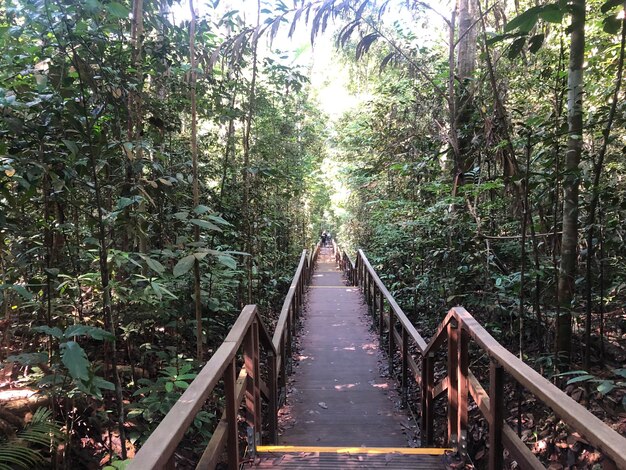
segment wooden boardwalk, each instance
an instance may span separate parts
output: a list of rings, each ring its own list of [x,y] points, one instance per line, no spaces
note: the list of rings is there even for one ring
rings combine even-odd
[[[406,430],[413,429],[406,413],[398,409],[398,401],[394,384],[380,376],[379,367],[380,352],[378,339],[370,330],[371,320],[358,288],[348,286],[331,255],[331,249],[324,247],[308,290],[307,305],[300,335],[300,349],[296,361],[293,379],[287,401],[287,409],[291,416],[291,427],[285,429],[280,438],[280,443],[288,445],[405,447],[409,445]]]

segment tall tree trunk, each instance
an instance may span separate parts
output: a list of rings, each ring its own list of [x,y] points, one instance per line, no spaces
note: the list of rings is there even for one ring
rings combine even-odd
[[[457,0],[459,34],[457,41],[456,68],[456,77],[458,81],[456,88],[455,105],[455,112],[456,130],[458,134],[458,153],[457,170],[462,173],[470,170],[473,162],[471,152],[472,131],[470,132],[473,109],[473,91],[471,86],[476,64],[477,43],[476,10],[476,0]]]
[[[254,253],[252,229],[252,213],[250,206],[250,173],[249,169],[250,161],[250,140],[254,107],[256,81],[258,68],[257,59],[257,53],[260,22],[260,0],[257,0],[257,18],[256,27],[252,35],[252,72],[248,100],[248,112],[245,118],[243,133],[243,151],[244,155],[243,170],[243,209],[245,233],[245,251],[250,254],[246,258],[247,288],[246,303],[252,303],[252,281],[253,277],[252,270],[254,257]]]
[[[198,164],[197,121],[196,84],[197,79],[195,49],[195,35],[197,20],[193,0],[189,0],[189,5],[191,13],[191,19],[189,33],[189,49],[191,69],[190,74],[191,128],[191,150],[193,174],[193,205],[195,209],[199,204],[199,187]],[[196,353],[198,361],[202,361],[203,356],[202,313],[199,259],[195,258],[193,272],[194,276],[194,299],[196,326]],[[194,242],[199,242],[200,238],[199,226],[194,225]]]
[[[617,76],[613,93],[611,106],[606,124],[603,130],[603,140],[601,148],[594,166],[594,173],[589,211],[586,223],[587,229],[587,253],[586,276],[586,314],[585,337],[585,367],[589,368],[591,360],[592,299],[592,264],[595,247],[593,242],[595,233],[596,213],[600,196],[600,181],[604,164],[604,161],[608,147],[609,139],[616,113],[622,82],[626,41],[626,21],[622,21],[622,25],[620,51],[618,62]]]
[[[574,298],[577,263],[578,228],[578,208],[580,173],[579,166],[582,150],[583,116],[583,70],[585,38],[584,34],[585,18],[585,0],[573,0],[571,15],[571,40],[568,79],[568,140],[565,158],[565,173],[563,181],[563,230],[559,276],[558,293],[561,310],[560,314],[557,318],[557,331],[556,350],[564,359],[569,360],[571,350],[572,328],[572,303]]]

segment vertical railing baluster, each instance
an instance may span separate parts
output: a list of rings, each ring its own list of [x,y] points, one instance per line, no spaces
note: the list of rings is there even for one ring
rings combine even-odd
[[[458,396],[458,354],[457,350],[458,344],[458,327],[456,319],[451,319],[447,326],[448,338],[448,357],[447,361],[448,379],[448,431],[447,435],[448,441],[448,445],[452,447],[456,447],[458,440],[457,430]]]
[[[434,353],[430,352],[422,358],[422,387],[421,385],[422,417],[421,427],[422,433],[422,446],[432,446],[434,439],[434,398],[433,394],[434,386]]]
[[[467,454],[467,437],[468,415],[468,398],[469,392],[468,388],[469,348],[469,336],[466,330],[459,327],[457,340],[458,340],[457,348],[458,354],[457,364],[458,368],[458,401],[457,424],[457,431],[459,447],[459,453],[464,456]]]
[[[408,333],[406,328],[402,327],[402,334],[401,357],[401,380],[402,396],[403,406],[408,406]]]
[[[375,295],[374,304],[379,303],[378,313],[379,311],[379,336],[381,343],[383,338],[384,330],[384,297],[382,291],[379,290],[379,295]]]
[[[227,450],[228,466],[229,470],[238,470],[239,466],[238,426],[237,425],[237,413],[238,405],[236,402],[236,372],[235,359],[233,358],[223,374],[225,391],[226,411],[226,421],[228,426],[227,431]]]
[[[269,404],[268,408],[269,418],[269,444],[277,444],[278,438],[278,396],[277,357],[271,350],[268,354],[268,361],[269,369],[268,373],[269,385]]]
[[[395,354],[396,347],[395,340],[395,314],[389,305],[389,320],[388,343],[388,359],[389,363],[388,367],[389,371],[389,375],[392,379],[394,375],[394,366],[393,361]]]
[[[261,434],[263,426],[262,419],[262,410],[260,384],[261,379],[260,370],[260,350],[259,327],[258,319],[251,326],[253,339],[254,363],[253,361],[254,373],[254,396],[255,406],[254,410],[255,416],[255,441],[256,445],[261,445]]]
[[[280,395],[284,389],[286,396],[287,370],[287,342],[285,336],[288,330],[288,325],[286,329],[282,335],[280,345],[280,356],[281,360],[279,374],[278,398],[280,401]]]
[[[503,459],[502,434],[504,414],[503,410],[504,396],[504,372],[502,366],[491,358],[490,364],[489,395],[490,403],[490,407],[488,420],[489,424],[489,462],[488,466],[489,470],[499,470],[504,468]]]
[[[286,344],[286,354],[283,358],[283,362],[286,362],[286,367],[287,375],[290,375],[292,372],[292,321],[291,308],[290,312],[287,317],[286,324],[286,331],[287,337],[285,342]]]
[[[256,446],[255,436],[258,424],[257,420],[256,397],[256,390],[258,377],[256,376],[255,355],[254,327],[251,326],[244,337],[243,346],[244,366],[247,374],[245,385],[246,420],[248,425],[252,430],[253,443],[252,441],[253,450]]]

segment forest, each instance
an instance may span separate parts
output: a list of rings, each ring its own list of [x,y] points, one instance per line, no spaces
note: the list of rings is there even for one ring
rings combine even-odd
[[[626,437],[626,104],[623,79],[626,40],[625,3],[621,0],[514,0],[294,0],[147,2],[140,0],[4,0],[0,12],[0,468],[124,468],[226,336],[244,304],[257,304],[267,325],[275,323],[303,248],[312,247],[325,229],[351,254],[362,248],[421,334],[428,338],[451,306],[463,305],[502,344]],[[511,388],[517,407],[516,429],[534,427],[527,444],[552,468],[611,469],[596,453],[576,450],[556,418]],[[185,438],[182,460],[202,452],[220,415],[219,399],[198,414]],[[481,432],[475,429],[474,459],[480,469]],[[549,439],[548,450],[531,442]]]

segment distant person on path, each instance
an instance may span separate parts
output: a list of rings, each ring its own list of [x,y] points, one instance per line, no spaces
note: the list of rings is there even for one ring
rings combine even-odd
[[[324,247],[326,246],[327,238],[327,236],[326,231],[323,231],[321,235],[321,246]]]

